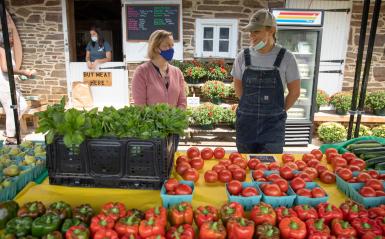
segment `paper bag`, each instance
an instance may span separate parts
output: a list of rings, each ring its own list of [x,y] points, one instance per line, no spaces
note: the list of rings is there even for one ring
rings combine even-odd
[[[78,81],[72,83],[72,99],[73,107],[78,108],[83,108],[92,107],[93,105],[93,99],[90,87],[88,84],[83,82]]]

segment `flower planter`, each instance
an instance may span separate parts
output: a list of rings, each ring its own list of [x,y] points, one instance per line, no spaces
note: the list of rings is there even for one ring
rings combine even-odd
[[[341,115],[346,115],[347,114],[347,110],[339,109],[334,110],[336,111],[336,114]]]
[[[221,98],[217,97],[215,97],[211,99],[212,103],[218,105],[220,105],[222,102]]]
[[[210,130],[214,129],[214,125],[212,124],[208,124],[204,125],[200,125],[200,128],[204,130]]]
[[[374,109],[373,112],[375,115],[380,116],[385,116],[385,108],[381,109]]]

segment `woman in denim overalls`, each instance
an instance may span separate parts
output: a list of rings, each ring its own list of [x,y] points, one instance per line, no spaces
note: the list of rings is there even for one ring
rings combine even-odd
[[[237,148],[240,153],[282,153],[284,144],[285,132],[285,123],[287,116],[286,112],[295,102],[299,96],[300,92],[300,80],[297,64],[293,55],[285,49],[275,44],[276,21],[274,17],[269,11],[262,9],[253,14],[248,25],[244,29],[244,31],[250,32],[250,37],[251,47],[246,49],[240,53],[234,63],[232,74],[234,78],[235,92],[240,99],[237,111],[236,130],[236,140]],[[284,90],[287,84],[288,94],[285,99]]]

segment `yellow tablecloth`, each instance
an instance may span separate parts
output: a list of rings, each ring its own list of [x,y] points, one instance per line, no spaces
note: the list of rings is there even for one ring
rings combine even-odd
[[[109,201],[119,201],[124,203],[129,208],[137,208],[142,210],[147,209],[156,205],[161,205],[160,190],[141,190],[119,189],[94,188],[72,187],[49,185],[48,178],[41,184],[29,183],[25,189],[18,194],[15,199],[20,204],[30,201],[39,200],[46,204],[61,200],[65,201],[74,206],[84,203],[90,203],[95,209],[99,210],[102,205]],[[224,184],[218,183],[214,185],[206,184],[204,181],[203,172],[212,168],[219,160],[206,160],[204,168],[200,173],[199,181],[195,185],[195,189],[193,199],[193,204],[194,208],[200,205],[210,204],[219,207],[228,200]],[[324,184],[319,181],[316,182],[329,194],[329,202],[338,205],[346,199],[345,195],[337,189],[336,184]],[[176,178],[181,179],[174,170],[171,176]],[[252,181],[248,172],[246,181]],[[301,155],[294,155],[297,159],[301,159]],[[276,155],[277,159],[281,159],[280,155]],[[180,155],[177,151],[175,158]]]

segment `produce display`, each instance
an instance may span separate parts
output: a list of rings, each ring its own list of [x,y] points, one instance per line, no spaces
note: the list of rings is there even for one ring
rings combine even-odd
[[[353,153],[365,161],[367,167],[370,168],[378,170],[385,170],[385,145],[375,140],[361,140],[346,146],[345,149]]]

